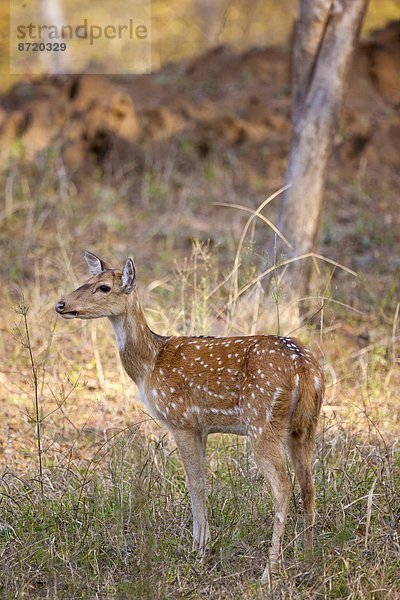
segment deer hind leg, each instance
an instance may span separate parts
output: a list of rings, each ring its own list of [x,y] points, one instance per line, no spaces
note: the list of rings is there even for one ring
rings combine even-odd
[[[268,482],[271,488],[275,512],[272,539],[269,556],[269,560],[262,577],[263,582],[268,581],[271,573],[273,573],[281,556],[281,544],[286,522],[291,491],[291,484],[285,468],[284,451],[284,445],[281,439],[270,430],[264,430],[261,434],[254,436],[252,440],[252,445],[256,462],[261,472]]]
[[[314,446],[314,430],[306,435],[302,434],[292,434],[290,438],[289,445],[290,454],[296,476],[299,482],[300,487],[305,518],[305,549],[311,552],[313,544],[313,533],[315,510],[315,488],[312,475],[312,465]]]
[[[205,475],[205,451],[206,437],[200,432],[194,431],[172,430],[183,463],[186,475],[186,480],[191,500],[193,519],[193,547],[198,549],[201,554],[205,552],[207,544],[210,538],[210,533],[206,510]]]

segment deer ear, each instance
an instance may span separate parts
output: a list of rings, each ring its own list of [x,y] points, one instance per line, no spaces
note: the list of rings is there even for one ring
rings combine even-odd
[[[94,254],[88,251],[85,251],[84,255],[91,274],[95,276],[106,270],[111,270],[112,268],[106,263]]]
[[[133,289],[135,284],[136,274],[134,263],[132,258],[128,258],[124,266],[122,273],[122,288],[129,294]]]

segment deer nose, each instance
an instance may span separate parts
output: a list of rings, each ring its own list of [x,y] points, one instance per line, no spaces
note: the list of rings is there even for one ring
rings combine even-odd
[[[61,300],[55,305],[55,308],[56,312],[61,313],[63,310],[65,306],[65,301]]]

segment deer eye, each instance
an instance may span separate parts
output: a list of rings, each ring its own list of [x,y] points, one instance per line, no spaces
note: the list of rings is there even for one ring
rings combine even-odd
[[[107,285],[104,284],[99,286],[98,290],[100,290],[100,291],[105,293],[111,290],[111,288]]]

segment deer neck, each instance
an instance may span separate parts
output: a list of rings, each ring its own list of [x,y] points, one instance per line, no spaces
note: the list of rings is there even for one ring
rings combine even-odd
[[[164,343],[165,338],[152,332],[148,326],[139,302],[137,299],[133,299],[128,305],[125,313],[110,318],[114,331],[119,352],[123,365],[127,373],[136,384],[140,385],[153,369],[158,355]]]

